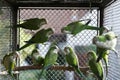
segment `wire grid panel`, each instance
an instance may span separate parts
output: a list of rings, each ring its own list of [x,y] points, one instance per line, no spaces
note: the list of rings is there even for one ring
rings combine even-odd
[[[119,6],[120,2],[119,0],[115,0],[117,1],[115,2],[109,6],[105,8],[104,12],[105,10],[104,19],[104,26],[106,26],[111,29],[113,30],[111,31],[114,31],[118,36],[116,49],[118,52],[119,55],[120,51],[120,26],[119,28],[120,24],[119,22],[120,18],[119,15],[120,17],[120,4]],[[119,77],[120,73],[120,58],[117,58],[115,54],[113,53],[115,52],[111,52],[109,55],[109,68],[108,72],[109,70],[108,75],[108,79],[106,80],[120,80],[120,75]]]
[[[12,42],[11,38],[12,40],[11,35],[12,37],[11,31],[11,27],[10,26],[12,21],[11,12],[10,6],[8,6],[8,4],[3,0],[0,1],[0,73],[1,73],[0,76],[0,80],[10,80],[10,77],[7,75],[5,74],[4,76],[1,72],[3,71],[6,69],[4,68],[1,62],[5,54],[9,53],[11,51],[12,47],[12,43],[11,40]]]
[[[52,35],[54,36],[51,36],[50,40],[54,40],[55,39],[59,40],[58,44],[61,49],[62,49],[66,46],[71,46],[75,51],[79,58],[80,66],[87,66],[87,60],[86,55],[87,51],[92,50],[95,48],[92,44],[92,41],[91,41],[94,36],[97,35],[97,31],[85,30],[73,37],[72,35],[68,34],[66,35],[61,33],[61,28],[74,21],[86,19],[91,19],[91,21],[89,25],[97,26],[98,22],[97,23],[98,17],[98,13],[97,9],[92,10],[92,12],[86,9],[77,9],[79,8],[74,9],[64,8],[66,9],[56,8],[58,9],[48,8],[20,8],[19,11],[20,11],[19,20],[22,21],[26,19],[33,18],[44,18],[47,20],[47,24],[42,27],[43,28],[47,28],[51,27],[54,31],[56,33]],[[49,70],[45,72],[42,79],[41,80],[76,80],[81,80],[76,76],[74,74],[74,72],[65,71],[65,72],[61,70],[62,71],[60,71]],[[24,45],[25,43],[23,42],[29,40],[34,33],[34,31],[31,31],[25,30],[21,28],[20,31],[20,47]],[[27,57],[30,55],[31,51],[33,48],[33,46],[30,46],[30,47],[23,49],[27,52],[28,52],[26,56],[24,53],[25,57],[22,54],[21,60],[21,66],[30,65],[30,57]],[[41,53],[44,57],[45,56],[48,50],[50,43],[51,42],[46,42],[49,44],[47,45],[39,44],[40,55]],[[26,72],[22,71],[21,72],[20,76],[20,80],[24,80],[25,79],[25,80],[29,78],[29,80],[33,80],[32,76],[30,76],[31,74],[31,72],[25,71]],[[57,62],[61,65],[66,65],[65,59],[62,53],[63,52],[59,52],[59,56]],[[39,80],[36,78],[34,78],[34,80]],[[23,78],[21,79],[21,77],[24,77],[24,79]],[[23,76],[26,75],[28,76]],[[22,53],[22,51],[20,52]]]

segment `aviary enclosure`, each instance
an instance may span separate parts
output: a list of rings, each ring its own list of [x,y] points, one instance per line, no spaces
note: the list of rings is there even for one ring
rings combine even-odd
[[[1,60],[0,67],[0,80],[104,80],[119,80],[120,78],[120,62],[119,57],[117,57],[114,53],[114,51],[110,51],[108,59],[108,72],[107,77],[104,73],[104,79],[97,79],[96,74],[95,76],[92,72],[91,73],[89,68],[88,63],[89,62],[87,53],[91,50],[96,51],[97,53],[98,49],[92,42],[94,36],[103,34],[102,33],[102,31],[96,30],[84,30],[74,36],[70,34],[63,33],[61,32],[64,27],[73,22],[83,20],[81,23],[86,24],[88,19],[89,20],[91,21],[87,25],[94,26],[97,28],[101,28],[101,30],[104,26],[107,27],[117,35],[117,44],[115,48],[119,55],[120,44],[119,40],[120,30],[119,26],[120,26],[119,20],[120,20],[119,16],[120,12],[120,1],[118,0],[0,0],[0,62]],[[38,30],[31,30],[15,27],[18,25],[24,23],[24,20],[32,19],[36,19],[34,18],[39,19],[45,19],[47,23],[41,23],[42,25],[41,29],[46,28],[44,29],[51,28],[52,28],[54,32],[49,38],[46,43],[47,44],[42,44],[32,45],[24,49],[17,51],[20,48],[24,45],[26,45],[24,41],[28,41]],[[55,42],[60,49],[58,53],[57,62],[56,60],[57,64],[53,66],[48,69],[40,76],[41,71],[42,67],[38,65],[34,65],[35,61],[33,61],[33,55],[31,55],[34,48],[37,47],[40,55],[44,58],[49,49],[50,45],[54,40]],[[86,79],[82,78],[81,78],[74,72],[73,68],[69,67],[66,61],[63,50],[67,46],[68,46],[72,47],[74,51],[77,55],[81,71],[86,77]],[[16,65],[12,72],[13,76],[12,77],[8,74],[4,65],[3,64],[3,57],[7,54],[12,52],[16,52],[16,50],[18,55],[12,56],[14,58]],[[104,71],[105,74],[106,73],[104,60],[102,60]],[[40,35],[44,36],[44,33]],[[33,24],[35,24],[34,21]],[[13,78],[14,75],[14,79]]]

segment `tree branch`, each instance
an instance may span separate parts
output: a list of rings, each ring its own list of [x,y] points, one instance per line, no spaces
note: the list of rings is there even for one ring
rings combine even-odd
[[[17,67],[13,70],[16,71],[28,70],[41,69],[42,69],[42,66],[20,66],[22,67]],[[74,69],[73,68],[68,66],[69,67],[61,66],[52,66],[52,67],[48,69],[53,70],[60,70],[67,71],[65,70],[70,71],[74,71]],[[85,72],[89,70],[89,67],[80,67],[80,69],[81,71],[87,73]]]

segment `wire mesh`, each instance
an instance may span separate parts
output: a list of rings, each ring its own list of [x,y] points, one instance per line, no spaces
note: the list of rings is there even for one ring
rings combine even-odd
[[[86,55],[87,51],[95,49],[96,48],[92,45],[92,41],[91,41],[94,36],[97,35],[97,31],[85,30],[78,34],[74,37],[73,36],[68,34],[66,35],[61,33],[61,28],[74,21],[80,20],[83,19],[91,19],[91,21],[89,25],[97,26],[98,22],[98,10],[96,9],[92,10],[92,12],[91,12],[87,9],[83,9],[75,8],[77,9],[62,8],[64,9],[59,8],[55,9],[51,8],[19,8],[20,13],[19,17],[19,21],[21,22],[26,19],[33,18],[44,18],[47,20],[47,24],[42,27],[43,28],[47,28],[51,27],[54,31],[55,33],[49,40],[47,45],[39,44],[39,48],[40,52],[41,55],[45,56],[47,51],[50,44],[50,41],[55,39],[58,40],[58,46],[62,49],[66,46],[71,46],[75,51],[79,58],[81,68],[87,65],[87,60]],[[44,74],[41,80],[81,80],[75,74],[74,76],[74,72],[54,70],[47,70]],[[21,28],[20,31],[20,47],[24,45],[25,43],[23,42],[29,40],[34,33],[36,31],[33,31],[25,30]],[[22,66],[31,65],[30,63],[29,65],[29,59],[26,60],[27,56],[29,56],[33,48],[33,46],[30,46],[30,47],[23,49],[27,52],[29,52],[25,55],[24,53],[24,57],[22,54],[21,56],[21,61],[20,65]],[[30,72],[32,71],[21,71],[20,74],[19,79],[22,80],[26,79],[33,80],[32,76],[29,76],[33,74]],[[59,56],[57,61],[59,64],[60,65],[67,65],[65,61],[65,59],[62,52],[59,52]],[[35,76],[38,74],[32,70],[33,73],[36,73]],[[36,80],[38,80],[37,77],[33,79]],[[24,74],[26,75],[28,76],[24,76]],[[37,71],[40,72],[40,70]],[[22,53],[22,51],[20,52]]]
[[[47,24],[43,26],[43,28],[47,28],[52,27],[50,28],[54,29],[55,33],[49,40],[46,46],[41,44],[39,44],[39,51],[41,52],[42,56],[45,56],[47,52],[51,41],[56,39],[58,42],[59,47],[62,49],[66,46],[71,46],[75,51],[79,59],[79,63],[81,67],[87,66],[87,62],[86,53],[90,50],[96,50],[94,45],[92,45],[92,41],[91,40],[97,33],[96,31],[86,30],[88,31],[85,30],[73,37],[72,35],[68,34],[66,35],[61,33],[61,28],[74,21],[80,20],[83,19],[90,19],[92,20],[90,24],[89,25],[97,26],[99,17],[98,15],[98,11],[97,9],[93,9],[91,13],[88,9],[78,8],[73,8],[75,9],[69,8],[61,8],[34,8],[30,7],[32,8],[19,8],[20,13],[18,14],[19,18],[18,17],[19,22],[23,22],[23,20],[31,18],[44,18],[47,20]],[[0,0],[0,46],[0,62],[3,57],[6,54],[11,51],[13,47],[12,40],[12,32],[11,28],[12,22],[12,15],[10,6],[3,0]],[[39,77],[41,70],[24,70],[19,72],[19,80],[79,80],[81,79],[73,72],[67,71],[60,70],[62,71],[56,70],[48,70],[43,74],[42,79]],[[104,25],[110,27],[112,27],[112,30],[118,34],[119,37],[119,13],[119,5],[120,1],[118,0],[115,3],[105,8],[104,19]],[[109,56],[109,71],[108,75],[107,80],[118,80],[120,79],[119,74],[120,76],[119,62],[120,60],[116,58],[116,57],[112,51]],[[20,57],[21,61],[20,62],[20,66],[23,66],[32,65],[31,58],[28,56],[30,55],[32,50],[33,50],[33,46],[31,46],[27,48],[24,50],[28,53],[25,54],[21,51]],[[34,36],[35,31],[31,31],[20,28],[20,38],[19,36],[20,47],[24,45],[25,44],[24,41],[26,41],[30,39],[33,34]],[[57,62],[61,65],[67,66],[67,64],[65,61],[65,57],[64,57],[62,52],[60,50],[59,55]],[[12,78],[6,74],[0,73],[0,80],[12,80]],[[120,40],[118,36],[118,41],[116,49],[120,52],[119,49],[120,44],[119,42]],[[4,70],[6,70],[5,69],[1,63],[0,64],[0,72]],[[71,1],[73,0],[63,0],[67,2]],[[20,1],[28,1],[26,0],[17,0]],[[49,1],[47,0],[40,0],[43,1]],[[78,1],[84,1],[82,0],[75,0]],[[36,1],[38,1],[39,0],[34,0]],[[86,1],[88,0],[83,0]]]
[[[5,70],[5,69],[2,64],[2,62],[1,64],[4,55],[8,53],[12,50],[12,44],[11,35],[12,37],[11,30],[12,21],[11,18],[12,20],[11,13],[11,9],[9,5],[3,0],[0,0],[0,80],[10,80],[10,77],[8,75],[1,73],[1,72]]]

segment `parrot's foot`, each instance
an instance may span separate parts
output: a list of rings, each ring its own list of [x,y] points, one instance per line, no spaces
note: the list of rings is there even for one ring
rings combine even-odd
[[[59,63],[55,62],[54,66],[55,65],[59,65]]]

